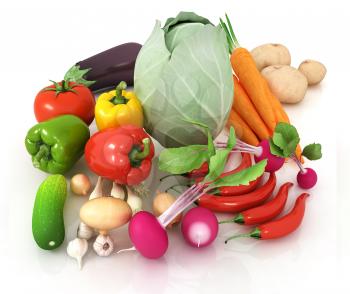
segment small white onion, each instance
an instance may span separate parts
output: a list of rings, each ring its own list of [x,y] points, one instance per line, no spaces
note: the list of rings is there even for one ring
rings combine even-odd
[[[80,196],[87,196],[91,188],[91,182],[88,176],[84,174],[77,174],[73,176],[70,182],[70,188],[73,193]]]

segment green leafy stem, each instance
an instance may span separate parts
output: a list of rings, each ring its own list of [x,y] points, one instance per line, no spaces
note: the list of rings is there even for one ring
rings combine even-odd
[[[300,141],[300,138],[297,129],[292,125],[288,123],[281,122],[276,125],[272,138],[269,140],[270,145],[270,149],[271,153],[277,156],[285,158],[291,158],[296,161],[295,151]],[[301,155],[310,160],[319,160],[322,156],[321,144],[317,143],[313,143],[304,147]]]

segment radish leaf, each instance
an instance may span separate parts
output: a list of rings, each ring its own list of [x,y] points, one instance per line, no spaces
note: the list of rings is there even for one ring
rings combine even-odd
[[[236,144],[236,139],[235,132],[233,127],[230,127],[230,131],[229,136],[227,142],[226,149],[231,151]]]
[[[300,140],[298,133],[295,127],[287,123],[286,123],[281,122],[276,125],[272,139],[273,143],[282,150],[283,154],[283,157],[288,157],[293,153],[294,153],[297,146]]]
[[[232,186],[247,185],[252,181],[256,179],[261,176],[264,172],[267,162],[266,158],[258,163],[250,167],[233,174],[220,178],[217,179],[208,187],[213,189],[216,188],[224,186]]]
[[[159,168],[160,170],[174,174],[181,174],[189,172],[200,167],[203,163],[207,161],[208,156],[207,145],[191,145],[186,147],[172,148],[164,149],[161,153],[159,157]]]
[[[322,156],[321,148],[321,144],[320,144],[312,143],[314,144],[310,144],[306,146],[305,146],[301,154],[310,160],[317,160],[321,158]]]
[[[210,158],[209,165],[209,172],[207,176],[205,177],[204,182],[211,182],[215,180],[220,176],[224,169],[226,164],[227,158],[230,152],[230,150],[224,149],[222,150],[218,150],[215,155]]]

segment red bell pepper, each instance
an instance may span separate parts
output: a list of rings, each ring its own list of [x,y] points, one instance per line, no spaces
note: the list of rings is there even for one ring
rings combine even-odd
[[[85,158],[88,165],[91,170],[100,176],[114,181],[120,184],[131,185],[137,185],[146,179],[151,171],[152,163],[152,159],[154,155],[154,146],[150,138],[142,128],[130,125],[126,125],[118,128],[112,128],[97,132],[90,139],[86,145],[85,150]]]

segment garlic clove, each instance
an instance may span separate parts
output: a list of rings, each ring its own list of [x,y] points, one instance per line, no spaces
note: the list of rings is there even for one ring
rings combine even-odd
[[[93,248],[97,255],[103,257],[108,256],[113,252],[114,248],[114,244],[112,239],[108,235],[104,235],[100,234],[96,239],[93,245]]]
[[[113,184],[111,192],[111,196],[115,198],[119,198],[123,200],[124,200],[125,196],[125,192],[121,185],[120,185],[115,182],[113,182]]]
[[[77,259],[79,269],[83,268],[82,267],[82,259],[83,257],[86,253],[88,249],[88,244],[87,240],[79,238],[75,238],[75,239],[69,242],[67,248],[67,254],[71,257]]]
[[[132,210],[132,213],[133,215],[138,212],[142,210],[142,199],[134,194],[129,194],[127,201],[127,202]]]
[[[95,230],[89,226],[82,222],[80,222],[77,232],[77,235],[79,238],[88,240],[92,238],[95,234]]]

